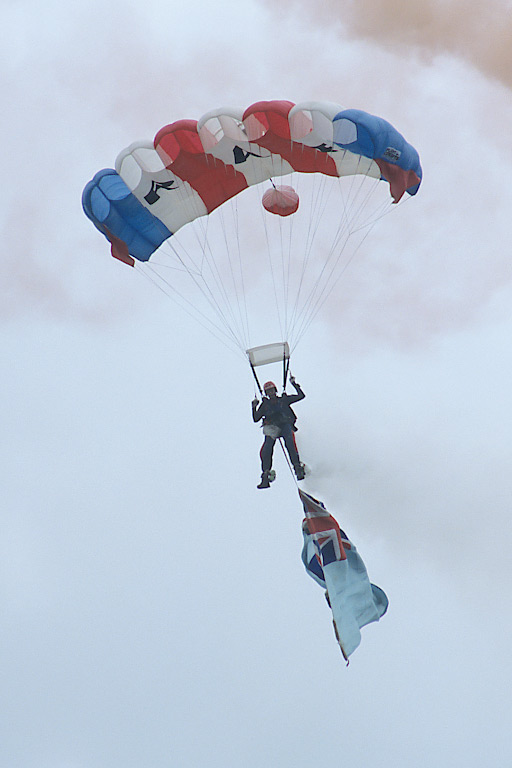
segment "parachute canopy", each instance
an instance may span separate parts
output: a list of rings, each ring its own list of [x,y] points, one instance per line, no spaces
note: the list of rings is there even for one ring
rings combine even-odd
[[[112,255],[135,268],[227,346],[245,357],[247,349],[270,338],[284,339],[293,351],[352,260],[371,228],[401,200],[416,195],[423,176],[417,151],[385,119],[329,102],[261,101],[244,108],[220,107],[195,120],[181,119],[160,129],[153,140],[133,143],[118,155],[114,168],[101,169],[85,187],[82,198],[85,214],[110,243]]]
[[[225,107],[208,112],[199,121],[184,119],[163,127],[152,142],[136,142],[119,154],[114,169],[102,169],[86,186],[83,193],[83,207],[87,216],[111,243],[113,255],[132,265],[134,260],[147,261],[163,242],[188,223],[211,212],[252,185],[293,172],[339,177],[362,174],[387,182],[393,202],[398,202],[406,192],[415,195],[423,178],[418,153],[389,122],[360,110],[343,108],[330,102],[306,102],[295,105],[288,101],[260,101],[245,109]]]

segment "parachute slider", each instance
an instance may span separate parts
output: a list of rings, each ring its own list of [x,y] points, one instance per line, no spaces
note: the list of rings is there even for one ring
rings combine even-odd
[[[250,364],[255,367],[262,365],[289,360],[290,356],[290,352],[288,342],[279,342],[256,347],[246,350]]]
[[[283,366],[283,391],[285,390],[289,367],[290,352],[288,342],[278,342],[256,347],[246,350],[252,372],[260,393],[263,397],[263,392],[255,368],[259,366],[278,362],[282,362]]]

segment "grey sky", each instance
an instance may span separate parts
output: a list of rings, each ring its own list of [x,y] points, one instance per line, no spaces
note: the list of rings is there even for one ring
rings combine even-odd
[[[3,274],[1,293],[3,514],[0,518],[1,768],[305,767],[320,759],[332,764],[472,768],[510,762],[510,525],[512,271],[509,252],[511,154],[508,137],[512,106],[508,83],[472,67],[456,46],[419,59],[410,47],[356,36],[358,26],[312,24],[290,4],[273,14],[266,3],[199,3],[193,15],[178,2],[103,4],[78,0],[68,4],[2,3],[2,98],[9,111],[2,125],[5,177],[2,190]],[[110,258],[108,244],[81,214],[80,197],[84,184],[134,139],[151,138],[163,124],[226,104],[244,105],[263,98],[326,99],[381,115],[395,124],[420,151],[426,178],[419,194],[376,228],[294,356],[293,370],[308,396],[299,406],[299,447],[313,471],[304,488],[323,499],[357,546],[372,580],[387,592],[391,607],[380,623],[364,628],[362,644],[345,668],[321,591],[304,573],[301,561],[301,506],[282,456],[276,455],[277,481],[267,494],[258,491],[260,431],[250,422],[251,376],[245,366],[135,272]],[[509,28],[510,12],[503,10],[503,29]]]

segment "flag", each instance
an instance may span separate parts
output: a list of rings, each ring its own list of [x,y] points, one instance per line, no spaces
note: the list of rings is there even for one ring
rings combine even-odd
[[[370,583],[366,568],[354,545],[340,528],[336,520],[327,510],[322,502],[299,490],[299,495],[303,504],[305,515],[303,526],[304,545],[302,552],[302,559],[309,575],[326,590],[326,598],[332,612],[335,633],[344,657],[348,662],[348,658],[359,645],[361,640],[360,629],[367,624],[379,620],[388,608],[388,599],[382,589]]]

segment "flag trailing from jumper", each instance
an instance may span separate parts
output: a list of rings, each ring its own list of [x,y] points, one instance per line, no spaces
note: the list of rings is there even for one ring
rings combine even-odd
[[[332,611],[334,630],[343,655],[346,660],[360,644],[361,638],[360,629],[367,624],[379,620],[388,608],[388,600],[383,590],[370,583],[366,568],[354,545],[340,528],[337,522],[321,502],[299,490],[299,495],[303,504],[305,515],[303,526],[304,545],[302,552],[302,559],[309,575],[326,590],[326,599]]]

